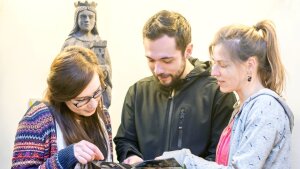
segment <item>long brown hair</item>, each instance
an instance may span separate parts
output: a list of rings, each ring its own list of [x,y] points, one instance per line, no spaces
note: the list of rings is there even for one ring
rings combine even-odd
[[[264,20],[259,22],[254,26],[236,25],[232,25],[221,28],[216,34],[214,39],[209,47],[209,51],[211,56],[213,55],[213,47],[221,43],[231,54],[234,58],[233,59],[241,61],[246,61],[249,57],[254,56],[257,58],[259,63],[257,72],[263,86],[272,90],[281,95],[284,88],[285,82],[285,69],[281,61],[280,55],[278,47],[277,37],[274,25],[270,20]]]
[[[68,106],[64,103],[74,98],[80,94],[90,82],[94,74],[97,73],[99,77],[102,88],[104,88],[104,77],[98,62],[97,56],[90,50],[82,47],[74,46],[69,46],[62,51],[54,60],[51,66],[47,82],[48,86],[45,98],[54,109],[53,114],[62,131],[64,139],[67,145],[76,143],[82,140],[86,140],[93,143],[98,146],[105,157],[106,157],[109,150],[107,146],[104,134],[105,128],[101,127],[100,117],[106,123],[106,119],[103,111],[102,102],[99,103],[96,112],[91,116],[87,117],[79,116],[68,108]]]

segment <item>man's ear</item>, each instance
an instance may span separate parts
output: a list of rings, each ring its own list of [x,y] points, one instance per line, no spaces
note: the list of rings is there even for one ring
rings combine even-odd
[[[187,59],[192,55],[193,45],[192,43],[189,43],[186,48],[185,50],[184,57]]]

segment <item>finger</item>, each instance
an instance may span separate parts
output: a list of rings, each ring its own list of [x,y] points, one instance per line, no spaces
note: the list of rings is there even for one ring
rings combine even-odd
[[[89,158],[86,160],[92,161],[90,160],[94,160],[96,155],[95,154],[93,150],[91,149],[86,145],[81,148],[83,149],[81,149],[84,156],[84,157]]]
[[[159,160],[162,159],[162,156],[159,156],[155,158],[155,160]]]
[[[125,164],[129,164],[130,160],[129,158],[126,159],[122,162]]]
[[[79,163],[83,164],[87,164],[88,162],[86,159],[79,155],[74,157],[78,160]]]
[[[79,145],[75,146],[74,147],[74,153],[75,157],[80,156],[86,160],[89,161],[91,161],[95,159],[95,153],[87,146],[83,144],[84,145],[77,146]]]
[[[138,157],[139,158],[135,158],[130,161],[130,164],[133,164],[138,163],[144,161],[142,159]]]
[[[101,151],[97,148],[94,152],[95,154],[95,159],[98,160],[104,160],[104,157]]]
[[[102,153],[99,148],[95,145],[91,143],[87,144],[87,145],[92,152],[94,156],[95,159],[98,160],[104,160],[104,157]]]
[[[93,153],[91,154],[87,153],[84,151],[80,151],[79,153],[78,151],[78,156],[82,157],[83,158],[89,162],[89,161],[93,161],[95,159],[95,155]]]

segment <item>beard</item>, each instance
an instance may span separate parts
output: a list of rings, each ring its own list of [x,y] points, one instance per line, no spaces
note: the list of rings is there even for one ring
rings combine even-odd
[[[177,86],[179,84],[180,84],[181,79],[180,78],[180,77],[172,75],[162,74],[159,75],[154,77],[158,80],[161,86],[169,88],[173,88]],[[160,76],[170,76],[171,80],[171,82],[169,83],[165,83],[161,82],[159,78],[157,77]]]
[[[163,73],[156,75],[154,75],[157,80],[159,81],[160,85],[161,85],[165,87],[172,88],[176,88],[176,86],[180,85],[182,80],[181,77],[185,70],[186,65],[186,61],[183,57],[182,59],[182,63],[178,71],[174,74],[167,74]],[[171,79],[172,80],[168,83],[162,83],[160,79],[158,78],[160,77],[164,77],[162,78],[170,77]]]

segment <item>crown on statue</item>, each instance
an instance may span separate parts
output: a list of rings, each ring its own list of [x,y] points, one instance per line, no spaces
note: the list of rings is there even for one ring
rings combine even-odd
[[[74,4],[76,8],[80,7],[84,7],[93,8],[95,9],[97,5],[98,4],[93,1],[92,2],[84,1],[86,2],[77,1],[79,2],[75,2]]]

